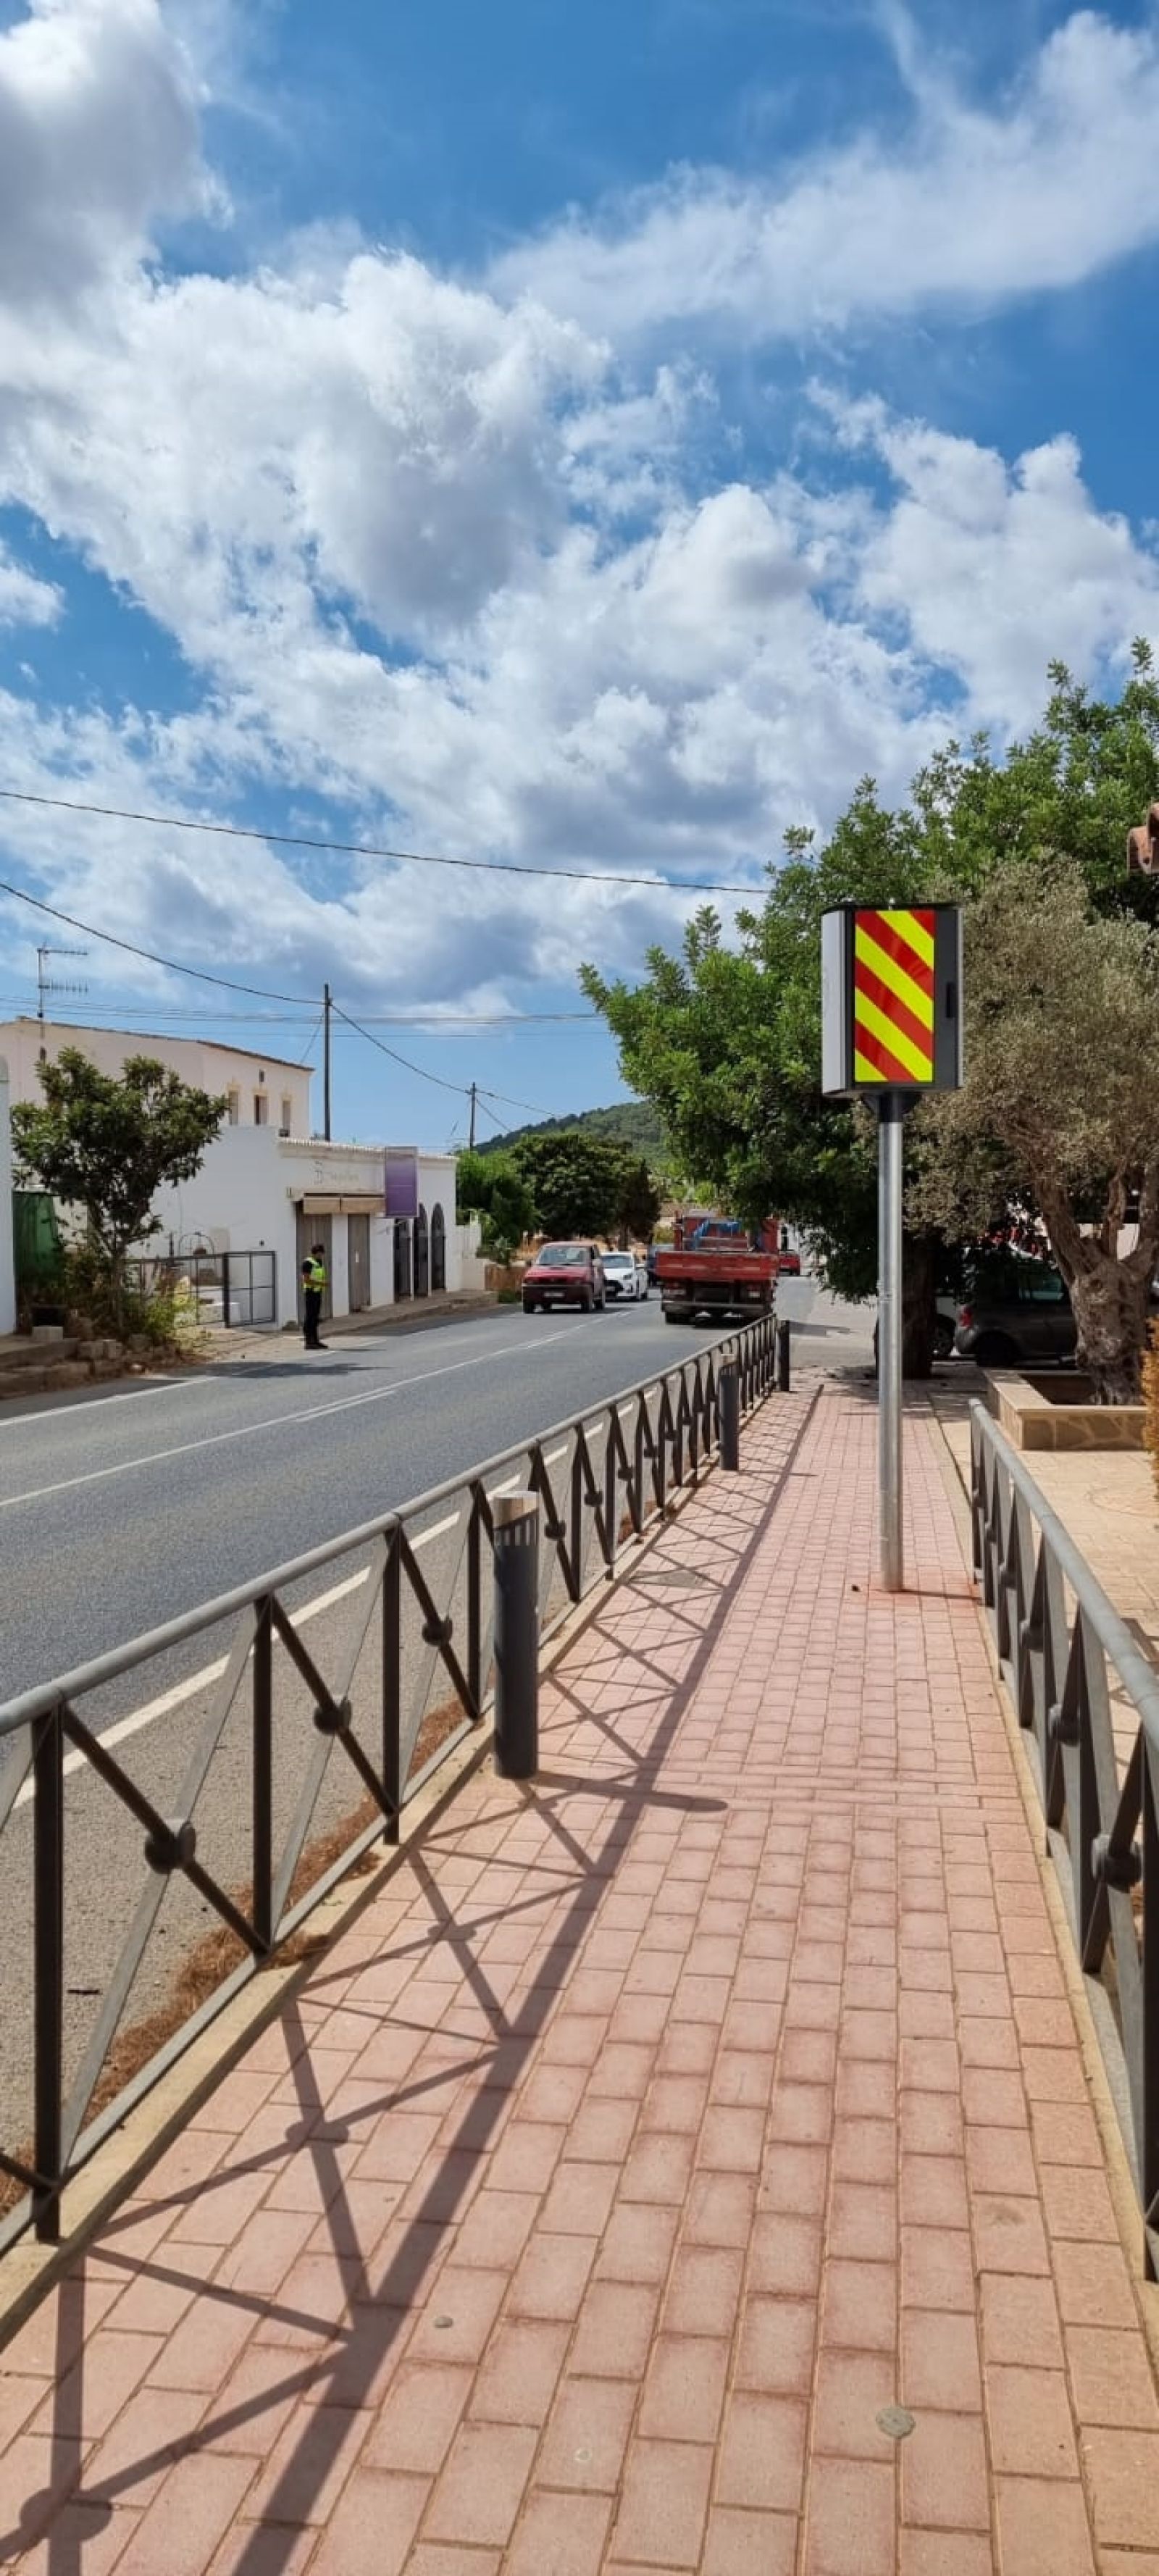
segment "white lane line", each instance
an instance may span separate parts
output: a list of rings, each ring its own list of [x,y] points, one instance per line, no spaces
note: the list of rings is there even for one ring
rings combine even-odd
[[[207,1383],[200,1375],[135,1383],[133,1387],[113,1395],[94,1385],[88,1393],[83,1389],[75,1391],[82,1400],[63,1403],[43,1399],[39,1413],[7,1414],[0,1424],[0,1431],[21,1431],[30,1423],[58,1419],[67,1414],[82,1413],[115,1404],[139,1402],[145,1396],[179,1392]],[[31,1397],[16,1401],[32,1402]]]
[[[393,1399],[414,1387],[508,1356],[528,1357],[564,1334],[558,1333],[546,1337],[536,1336],[535,1344],[508,1345],[441,1368],[415,1375],[359,1394],[186,1441],[152,1453],[63,1479],[0,1501],[1,1512],[63,1493],[239,1439],[249,1439],[282,1427],[299,1425]]]
[[[228,1659],[221,1656],[101,1733],[101,1743],[111,1748],[126,1741],[215,1683],[226,1672]],[[297,1630],[367,1584],[371,1568],[365,1568],[325,1590],[293,1615],[291,1623]],[[409,1542],[415,1553],[459,1525],[463,1515],[457,1511],[429,1526]],[[64,1777],[86,1766],[87,1756],[79,1749],[65,1757],[62,1767]],[[14,1803],[14,1811],[32,1802],[35,1786],[30,1780],[19,1792]],[[490,1498],[509,1491],[521,1481],[517,1478],[488,1489]]]

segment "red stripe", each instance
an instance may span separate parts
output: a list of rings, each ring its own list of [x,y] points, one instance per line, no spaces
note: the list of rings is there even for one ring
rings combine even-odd
[[[932,995],[934,990],[934,969],[879,912],[861,912],[856,917],[887,955],[908,973],[923,992]],[[914,917],[933,937],[934,917],[932,913],[916,912]]]
[[[916,1047],[924,1060],[933,1063],[933,1034],[928,1026],[924,1026],[892,990],[860,959],[855,966],[855,989],[876,1005],[893,1026]]]
[[[900,1064],[871,1032],[859,1026],[856,1031],[856,1041],[857,1051],[873,1064],[883,1079],[891,1083],[909,1086],[914,1085],[914,1077],[908,1068]]]

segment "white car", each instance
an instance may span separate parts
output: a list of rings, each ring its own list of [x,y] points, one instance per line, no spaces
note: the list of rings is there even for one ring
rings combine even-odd
[[[601,1255],[608,1299],[620,1302],[647,1299],[649,1291],[646,1261],[635,1253],[613,1251]]]

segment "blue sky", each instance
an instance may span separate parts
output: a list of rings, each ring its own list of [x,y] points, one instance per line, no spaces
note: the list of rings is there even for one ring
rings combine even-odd
[[[475,0],[328,0],[0,0],[0,788],[353,843],[347,856],[0,802],[0,876],[130,943],[292,999],[253,1004],[90,942],[80,975],[92,1016],[307,1051],[327,976],[346,1010],[441,1081],[406,1071],[346,1028],[337,1043],[337,1122],[343,1133],[440,1143],[464,1128],[472,1079],[504,1120],[615,1097],[615,1057],[574,983],[581,958],[632,975],[651,942],[678,938],[697,878],[750,889],[793,821],[826,827],[867,769],[896,797],[950,723],[1007,737],[1032,720],[1052,654],[1113,687],[1134,633],[1159,634],[1149,339],[1159,260],[1159,200],[1148,179],[1159,101],[1159,15],[1149,0],[1079,11],[1044,0],[603,0]],[[0,1013],[33,1003],[37,938],[75,936],[5,897]],[[472,874],[369,855],[371,847],[507,862],[549,874]]]

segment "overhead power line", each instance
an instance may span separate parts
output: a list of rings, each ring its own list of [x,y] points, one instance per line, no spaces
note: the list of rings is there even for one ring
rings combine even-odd
[[[354,1019],[336,1002],[332,1001],[331,1007],[335,1016],[343,1021],[379,1051],[412,1073],[461,1097],[470,1097],[470,1087],[454,1083],[414,1063],[386,1044],[370,1030]]]
[[[41,912],[113,947],[161,967],[167,971],[184,975],[217,987],[263,999],[295,1004],[299,1008],[304,998],[300,995],[291,996],[269,988],[255,986],[175,961],[129,940],[101,929],[1,878],[0,892],[29,905]]]
[[[379,859],[407,864],[599,884],[631,885],[654,892],[715,894],[742,897],[755,889],[734,883],[649,876],[616,869],[596,870],[549,866],[539,863],[470,858],[235,825],[135,809],[121,809],[98,803],[0,787],[0,799],[13,803],[155,827],[272,844],[330,854]]]

